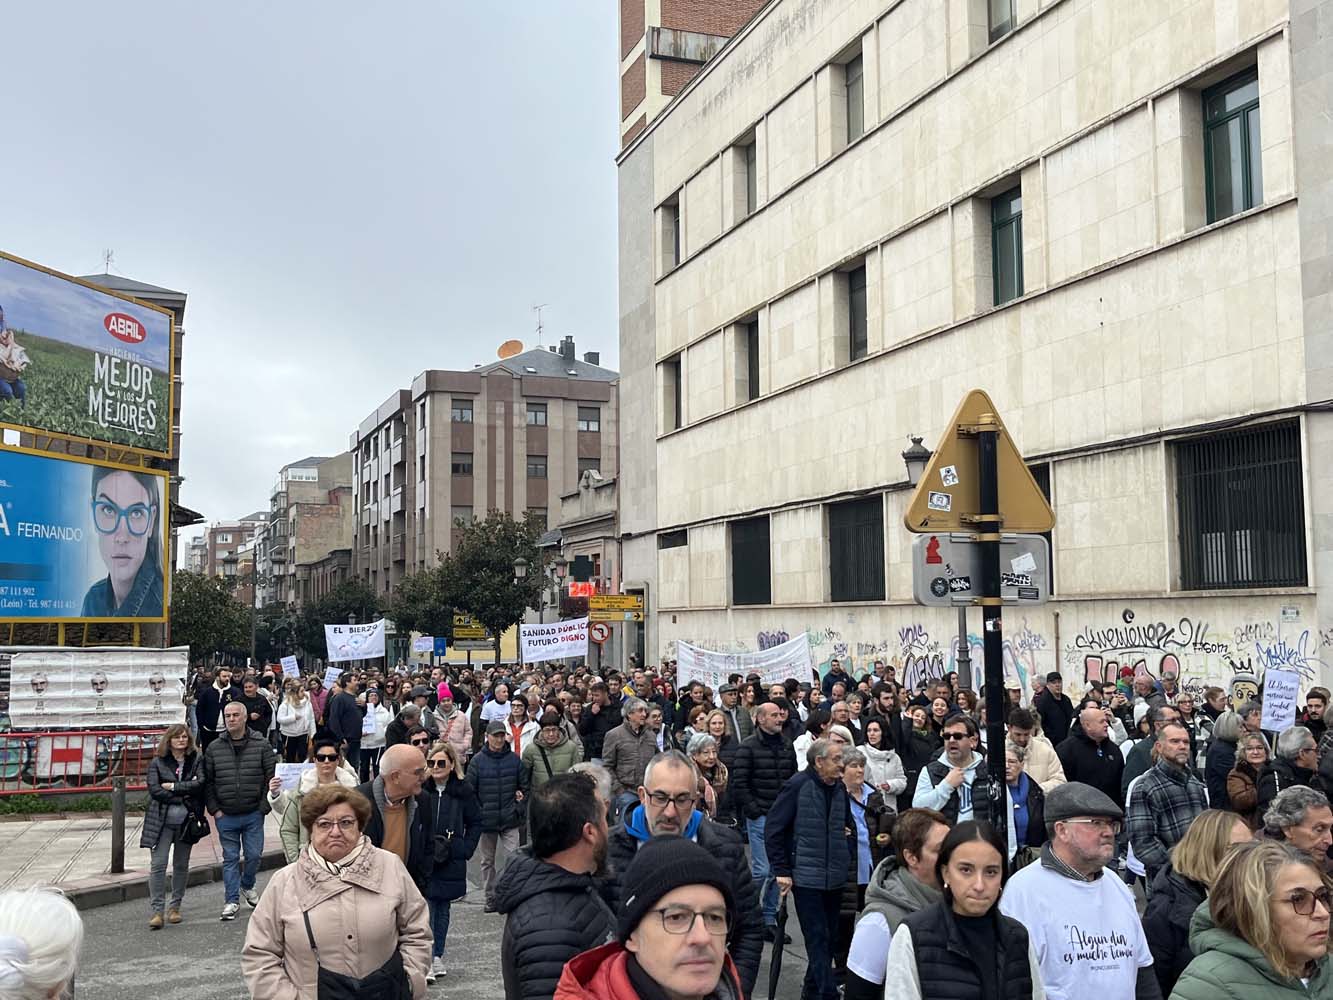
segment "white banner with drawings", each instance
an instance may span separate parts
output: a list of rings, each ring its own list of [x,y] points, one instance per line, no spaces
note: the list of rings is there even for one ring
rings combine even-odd
[[[706,650],[683,642],[677,642],[677,689],[682,690],[695,680],[701,681],[715,693],[732,673],[746,676],[758,672],[762,683],[766,686],[793,678],[803,683],[813,683],[813,665],[810,650],[808,634],[804,632],[787,642],[761,651],[726,653]]]

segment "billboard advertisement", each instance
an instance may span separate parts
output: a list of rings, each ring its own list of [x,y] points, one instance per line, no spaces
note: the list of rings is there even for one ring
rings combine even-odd
[[[165,621],[167,501],[167,474],[67,457],[59,458],[22,449],[0,449],[0,621]]]
[[[169,458],[171,437],[173,357],[172,316],[169,311],[98,288],[0,253],[0,424],[23,430],[125,446]]]
[[[164,649],[122,647],[81,649],[34,647],[8,650],[11,725],[16,729],[47,729],[158,728],[185,720],[182,698],[188,666],[188,649],[183,647]]]

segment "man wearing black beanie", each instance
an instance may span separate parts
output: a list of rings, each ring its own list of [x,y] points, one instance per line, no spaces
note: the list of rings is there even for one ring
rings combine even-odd
[[[556,994],[590,1000],[636,997],[640,1000],[744,1000],[738,973],[726,950],[726,934],[736,908],[729,878],[709,852],[687,838],[665,835],[651,839],[641,847],[623,877],[621,907],[617,923],[617,941],[577,956],[566,964]]]

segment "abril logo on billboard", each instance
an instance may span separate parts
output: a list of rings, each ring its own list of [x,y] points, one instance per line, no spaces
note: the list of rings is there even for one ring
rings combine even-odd
[[[146,330],[140,322],[132,316],[122,313],[110,313],[104,319],[104,327],[111,336],[123,342],[131,344],[138,344],[143,343],[147,336]]]

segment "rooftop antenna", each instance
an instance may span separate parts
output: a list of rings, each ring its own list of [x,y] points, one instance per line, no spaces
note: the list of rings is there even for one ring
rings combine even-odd
[[[108,248],[104,250],[102,254],[104,266],[104,273],[108,275],[114,259],[114,253],[113,249]]]
[[[537,313],[537,324],[536,328],[538,347],[543,346],[543,330],[542,311],[548,304],[533,305],[532,309]]]

